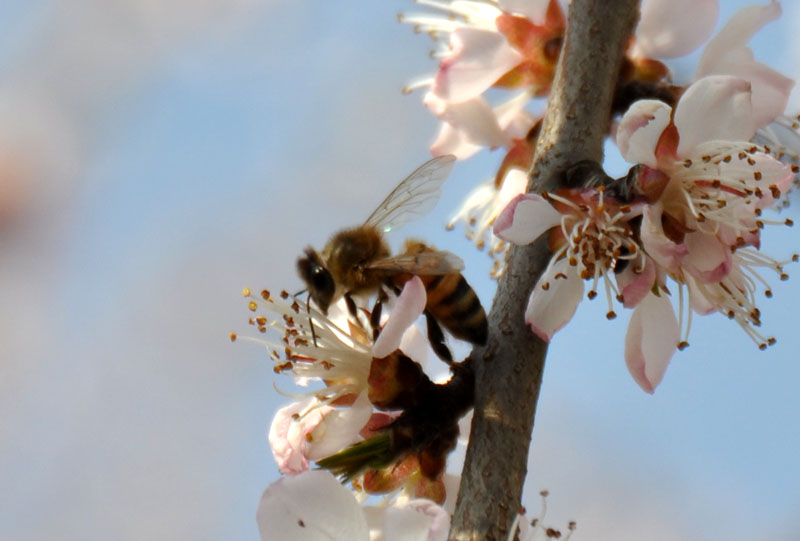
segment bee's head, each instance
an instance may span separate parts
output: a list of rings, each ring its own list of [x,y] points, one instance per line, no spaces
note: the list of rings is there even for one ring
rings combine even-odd
[[[335,294],[336,288],[332,275],[325,267],[318,253],[311,248],[306,248],[305,253],[305,257],[298,258],[297,265],[298,271],[301,277],[307,286],[310,296],[324,313],[326,314]]]

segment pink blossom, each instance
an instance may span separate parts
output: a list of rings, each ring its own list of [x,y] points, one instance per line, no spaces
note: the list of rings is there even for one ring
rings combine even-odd
[[[295,474],[305,471],[309,468],[309,461],[327,457],[360,440],[360,432],[369,420],[372,413],[372,406],[367,398],[366,393],[362,393],[350,406],[342,408],[334,408],[320,401],[315,397],[310,397],[282,408],[276,413],[271,425],[268,438],[272,452],[281,473],[286,474]]]
[[[703,280],[713,279],[705,271],[724,273],[729,266],[722,255],[722,247],[714,248],[716,242],[728,247],[758,243],[757,214],[788,190],[793,178],[792,170],[770,156],[761,148],[749,142],[755,132],[750,105],[750,85],[742,79],[728,76],[710,76],[699,80],[687,89],[674,110],[664,103],[652,100],[637,102],[622,118],[617,135],[620,150],[625,160],[643,164],[663,174],[666,179],[665,186],[658,194],[658,203],[644,213],[642,236],[645,248],[655,261],[675,273],[686,255],[685,235],[694,230],[717,238],[692,236],[692,242],[702,242],[703,251],[711,250],[718,254],[716,262],[690,260],[686,270]]]
[[[612,279],[618,266],[625,264],[632,267],[631,272],[643,276],[627,277],[626,284],[630,298],[626,300],[631,307],[642,295],[642,287],[646,292],[652,286],[655,274],[647,266],[644,254],[634,239],[634,234],[629,222],[641,213],[640,206],[621,205],[612,198],[604,195],[604,189],[561,190],[552,195],[522,194],[513,199],[496,220],[494,233],[506,241],[519,245],[528,244],[547,233],[553,255],[546,269],[535,285],[528,301],[525,317],[533,332],[548,343],[554,334],[571,320],[584,294],[584,281],[591,280],[592,284],[588,294],[590,299],[596,296],[601,279],[609,307],[608,318],[616,317],[611,304],[614,298],[624,298]],[[644,284],[639,278],[651,281]]]
[[[750,84],[742,78],[718,75],[701,78],[686,90],[674,110],[666,104],[650,100],[636,103],[623,117],[617,134],[620,151],[627,160],[643,164],[641,173],[647,177],[663,176],[658,189],[648,197],[651,203],[644,210],[640,233],[643,248],[661,270],[677,282],[681,293],[687,288],[691,308],[702,314],[717,311],[734,320],[762,348],[775,341],[756,330],[760,323],[760,313],[755,303],[756,284],[767,284],[756,268],[767,267],[783,278],[783,266],[790,260],[780,261],[758,251],[761,231],[767,223],[781,223],[763,218],[762,211],[775,203],[790,188],[794,175],[790,168],[769,155],[763,148],[750,142],[757,126],[753,119]],[[644,348],[647,329],[630,329],[626,349],[630,370],[642,388],[655,387],[669,359],[665,349],[652,359]],[[643,312],[635,325],[644,326],[647,319]],[[666,303],[661,302],[660,312],[666,313]]]

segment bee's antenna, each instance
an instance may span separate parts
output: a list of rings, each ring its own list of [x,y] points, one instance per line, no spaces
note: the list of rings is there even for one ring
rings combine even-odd
[[[297,297],[307,292],[309,290],[306,288],[304,288],[293,295],[293,297]]]

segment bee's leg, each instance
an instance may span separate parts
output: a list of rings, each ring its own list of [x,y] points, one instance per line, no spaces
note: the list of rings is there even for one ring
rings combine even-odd
[[[317,343],[316,339],[315,328],[310,312],[310,306],[311,296],[309,293],[307,300],[307,310],[308,318],[312,336],[314,346],[317,347]]]
[[[377,298],[370,317],[370,324],[372,328],[373,336],[373,342],[376,341],[380,333],[380,321],[382,313],[382,304],[388,300],[388,295],[381,286],[378,290]]]
[[[433,350],[440,359],[449,365],[453,365],[453,359],[452,354],[445,342],[445,338],[442,330],[439,324],[428,310],[424,311],[426,319],[428,340]]]
[[[355,322],[358,326],[364,328],[359,317],[358,310],[356,305],[349,292],[344,294],[344,297],[349,314],[354,318]]]

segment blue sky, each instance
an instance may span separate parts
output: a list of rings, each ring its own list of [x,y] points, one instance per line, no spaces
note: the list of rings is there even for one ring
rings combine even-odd
[[[306,244],[322,245],[331,232],[362,220],[399,179],[425,160],[436,126],[416,95],[401,96],[402,85],[435,66],[426,55],[430,41],[396,22],[395,13],[412,7],[404,2],[282,2],[278,0],[176,0],[167,7],[151,0],[0,2],[0,179],[18,195],[0,225],[0,312],[5,323],[0,331],[0,475],[8,486],[0,504],[0,537],[11,539],[256,539],[255,511],[261,491],[277,474],[265,437],[272,414],[285,400],[274,391],[278,381],[261,350],[227,340],[229,330],[245,331],[248,313],[239,293],[243,287],[298,290],[293,261]],[[763,321],[779,343],[763,354],[730,322],[719,317],[695,318],[691,347],[676,356],[655,396],[645,395],[629,377],[621,355],[626,317],[607,323],[601,304],[584,302],[573,322],[552,341],[538,410],[525,504],[535,510],[540,488],[551,490],[548,515],[556,525],[578,520],[576,539],[797,539],[800,498],[797,357],[800,341],[794,309],[800,285],[795,275],[762,304]],[[458,253],[467,261],[467,275],[487,306],[493,293],[488,260],[456,233],[441,228],[466,193],[496,168],[500,155],[485,153],[456,167],[434,212],[391,240],[417,235]],[[785,2],[786,14],[753,41],[756,56],[798,78],[797,6]],[[797,231],[781,228],[766,237],[764,248],[776,256],[797,251]],[[722,1],[721,22],[745,3]]]

